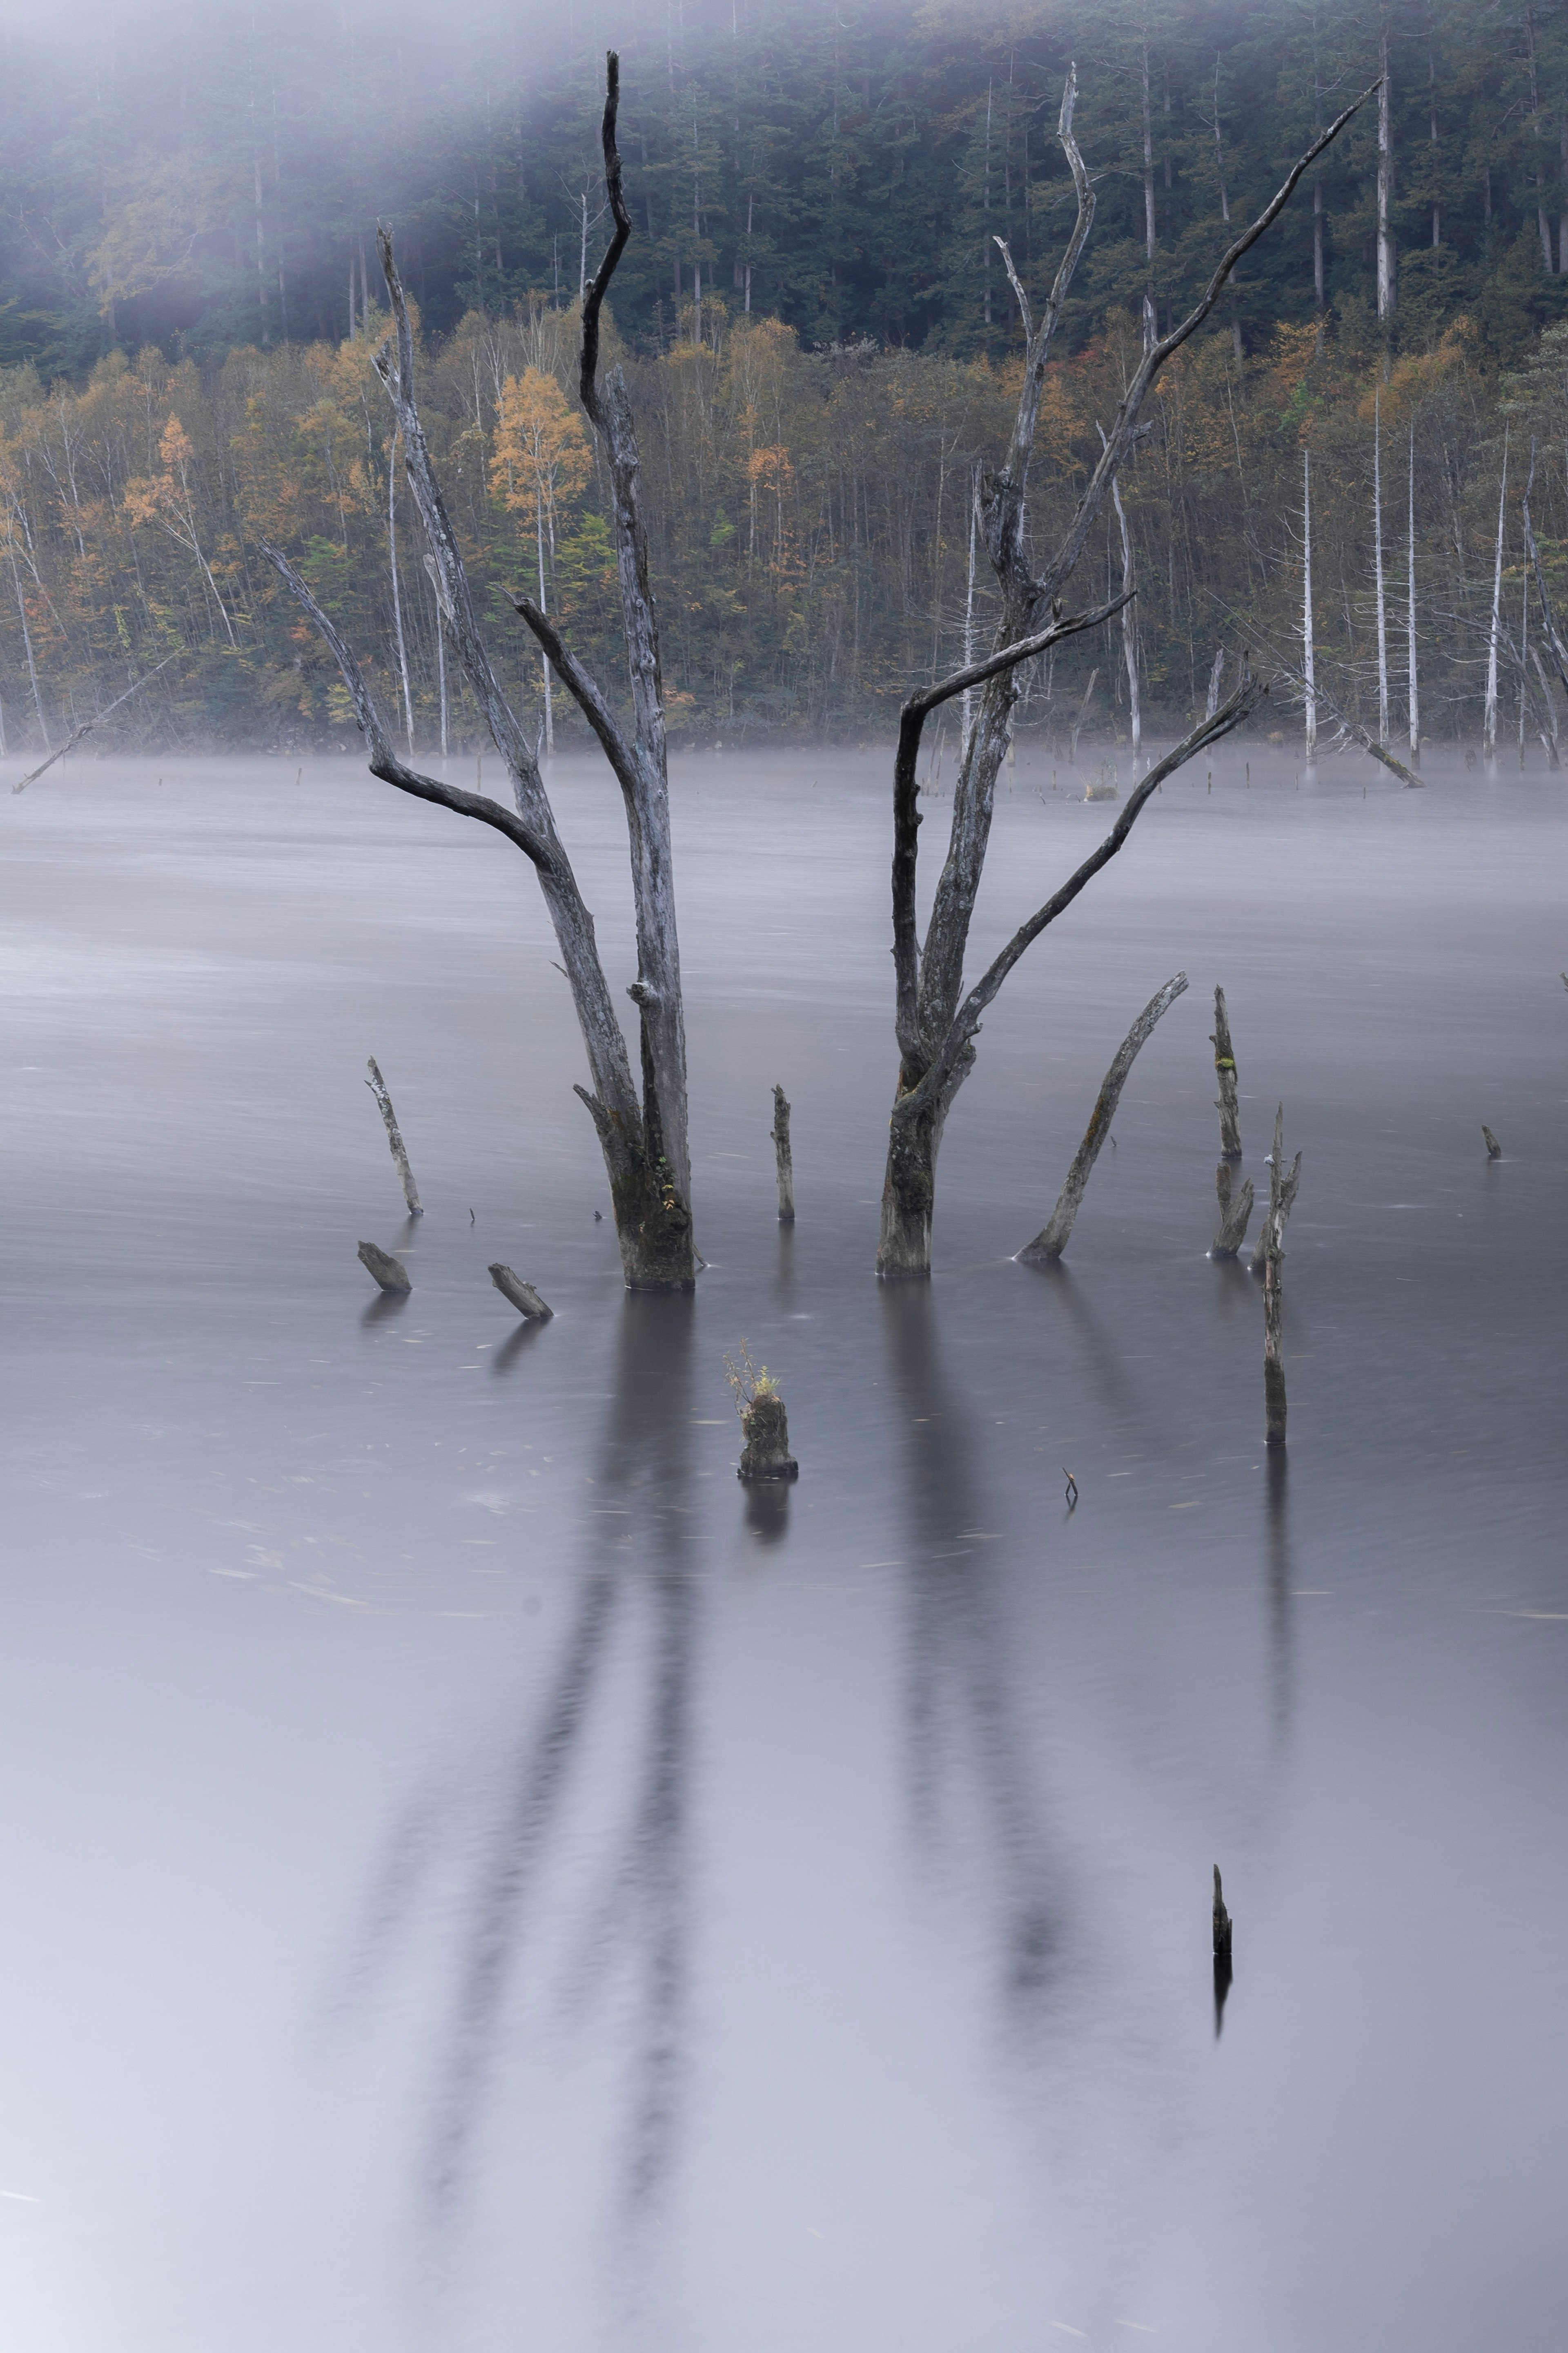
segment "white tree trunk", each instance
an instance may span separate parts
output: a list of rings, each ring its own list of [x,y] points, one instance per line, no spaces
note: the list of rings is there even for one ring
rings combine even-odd
[[[1418,763],[1420,747],[1416,624],[1414,443],[1414,420],[1410,427],[1407,548],[1407,666],[1409,747],[1413,764]]]
[[[1314,759],[1317,738],[1317,706],[1313,632],[1310,466],[1310,452],[1303,452],[1303,587],[1302,628],[1305,733],[1307,760]]]
[[[1386,611],[1381,496],[1380,389],[1374,392],[1374,454],[1373,501],[1375,611],[1378,668],[1378,741],[1386,744],[1389,733],[1389,700]]]
[[[548,655],[542,653],[545,752],[548,757],[554,755],[551,668]],[[548,612],[546,591],[542,498],[536,492],[536,544],[540,610]]]
[[[1489,759],[1495,757],[1497,727],[1498,672],[1509,434],[1506,427],[1496,545],[1493,596],[1491,612],[1485,697],[1483,732],[1484,750]]]
[[[395,638],[407,747],[412,754],[414,747],[414,721],[403,618],[397,560],[395,501],[395,475],[398,438],[395,432],[389,460],[388,494],[389,559]]]
[[[1382,77],[1378,93],[1376,274],[1377,317],[1384,324],[1392,319],[1395,296],[1395,267],[1391,218],[1394,178],[1387,26],[1384,23],[1380,38],[1380,72]]]

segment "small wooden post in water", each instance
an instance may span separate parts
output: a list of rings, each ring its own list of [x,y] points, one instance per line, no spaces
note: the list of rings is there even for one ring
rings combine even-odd
[[[1270,1177],[1270,1204],[1265,1226],[1266,1250],[1264,1267],[1266,1443],[1270,1446],[1286,1443],[1287,1401],[1281,1351],[1284,1202],[1282,1103],[1277,1113]]]
[[[1163,1015],[1189,985],[1184,973],[1178,973],[1157,992],[1134,1022],[1107,1072],[1088,1126],[1055,1208],[1046,1228],[1017,1254],[1020,1263],[1045,1264],[1059,1260],[1066,1247],[1091,1172],[1111,1124],[1124,1086],[1136,1056]]]
[[[375,1098],[386,1129],[391,1153],[399,1175],[409,1216],[419,1218],[423,1213],[416,1188],[390,1096],[374,1058],[370,1058],[367,1064],[371,1076],[367,1083]]]
[[[1215,1047],[1215,1064],[1220,1092],[1215,1107],[1220,1113],[1221,1151],[1225,1160],[1238,1160],[1243,1156],[1239,1130],[1237,1071],[1223,987],[1216,987],[1215,993],[1215,1029],[1211,1040]]]
[[[407,1295],[412,1289],[411,1280],[402,1261],[372,1242],[363,1241],[358,1244],[358,1257],[384,1293]]]
[[[790,1129],[791,1106],[779,1084],[773,1086],[774,1121],[771,1134],[775,1148],[778,1202],[778,1222],[792,1225],[795,1220],[793,1189],[793,1170]]]
[[[553,1312],[534,1286],[517,1277],[511,1269],[502,1262],[490,1263],[488,1270],[495,1288],[526,1320],[540,1321],[552,1319]]]

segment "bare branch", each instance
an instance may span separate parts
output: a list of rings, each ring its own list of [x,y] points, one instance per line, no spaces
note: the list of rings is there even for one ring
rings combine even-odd
[[[405,766],[394,751],[359,665],[342,637],[292,564],[277,548],[263,541],[258,548],[309,617],[334,657],[355,709],[358,725],[369,746],[371,773],[404,792],[490,826],[512,841],[545,876],[561,880],[555,844],[541,840],[527,825],[495,801],[433,780]]]
[[[902,707],[894,773],[894,847],[892,869],[897,1038],[907,1072],[920,1070],[923,1060],[918,1017],[920,965],[915,889],[920,818],[916,770],[924,722],[931,711],[969,688],[1044,652],[1064,638],[1100,626],[1127,602],[1125,596],[1093,612],[1053,620],[1048,629],[994,653],[910,698]]]
[[[600,343],[600,320],[604,299],[630,236],[632,225],[624,195],[622,167],[616,138],[619,89],[619,59],[616,51],[606,52],[606,95],[601,132],[606,188],[616,225],[615,232],[585,298],[583,310],[579,382],[581,403],[598,430],[605,431],[596,382]]]
[[[1034,327],[1031,309],[1027,295],[1016,269],[1007,241],[999,235],[994,235],[993,240],[1002,254],[1008,279],[1018,304],[1026,342],[1032,344],[1034,337]]]
[[[1042,597],[1060,587],[1075,567],[1110,485],[1130,447],[1143,401],[1157,374],[1212,312],[1235,267],[1284,209],[1303,174],[1326,150],[1381,84],[1374,81],[1301,154],[1269,203],[1225,252],[1203,296],[1183,321],[1146,353],[1124,396],[1104,448],[1062,544],[1037,589]]]
[[[1268,692],[1267,685],[1245,675],[1239,687],[1214,716],[1200,723],[1139,783],[1109,836],[1058,891],[1019,928],[961,1005],[931,1065],[918,1084],[893,1104],[893,1122],[908,1122],[923,1111],[954,1074],[978,1030],[982,1016],[1026,951],[1123,847],[1135,822],[1159,786],[1200,752],[1209,748],[1241,723]]]
[[[584,714],[624,788],[633,790],[637,780],[636,757],[595,681],[567,646],[552,619],[526,596],[512,596],[510,599]]]

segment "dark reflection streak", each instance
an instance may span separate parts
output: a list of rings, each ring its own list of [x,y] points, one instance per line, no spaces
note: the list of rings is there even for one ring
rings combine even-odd
[[[459,1987],[451,2043],[432,2126],[429,2180],[437,2202],[448,2203],[458,2185],[517,1940],[517,1915],[544,1852],[600,1667],[620,1590],[615,1579],[601,1570],[585,1581],[538,1730],[524,1753],[510,1803],[497,1834]]]
[[[909,1413],[910,1473],[903,1488],[910,1505],[910,1617],[905,1746],[911,1818],[926,1842],[935,1843],[944,1769],[950,1779],[959,1767],[956,1749],[944,1761],[934,1738],[940,1723],[961,1709],[991,1833],[988,1852],[996,1879],[1000,1975],[1008,2009],[1026,2007],[1046,1990],[1065,1931],[1030,1789],[1030,1767],[1017,1732],[1010,1671],[1012,1638],[1002,1610],[1002,1559],[983,1544],[963,1545],[964,1534],[984,1524],[971,1469],[977,1458],[977,1436],[955,1404],[940,1369],[939,1302],[921,1285],[887,1293],[884,1324],[892,1354],[892,1389]]]
[[[411,1294],[407,1293],[378,1292],[376,1297],[371,1301],[362,1314],[360,1320],[362,1328],[369,1327],[395,1317],[406,1309]]]
[[[1282,1745],[1289,1732],[1292,1698],[1291,1616],[1290,1604],[1293,1573],[1293,1559],[1289,1511],[1289,1462],[1284,1448],[1267,1449],[1268,1587],[1273,1723],[1277,1746]]]
[[[1157,1421],[1158,1398],[1136,1390],[1106,1332],[1066,1264],[1058,1263],[1019,1270],[1026,1276],[1047,1285],[1075,1327],[1104,1399],[1118,1424],[1125,1430],[1151,1430]]]
[[[422,1885],[438,1857],[437,1831],[455,1811],[455,1793],[450,1788],[439,1795],[424,1791],[407,1805],[388,1837],[363,1906],[361,1922],[340,1968],[336,1971],[337,1988],[325,2003],[328,2016],[339,2021],[352,2005],[362,2009],[384,1974],[395,1943],[412,1914]]]
[[[523,1320],[493,1354],[491,1359],[492,1375],[504,1372],[549,1329],[548,1324],[538,1320]]]

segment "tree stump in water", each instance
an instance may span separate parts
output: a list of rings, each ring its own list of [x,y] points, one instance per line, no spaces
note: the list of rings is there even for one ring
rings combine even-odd
[[[1480,1129],[1486,1145],[1489,1160],[1500,1160],[1502,1156],[1502,1148],[1492,1132],[1483,1124]]]
[[[493,1262],[488,1270],[495,1288],[526,1320],[550,1320],[554,1313],[534,1287],[515,1275],[510,1268],[502,1263]]]
[[[792,1480],[798,1476],[798,1463],[789,1451],[787,1419],[784,1402],[775,1390],[768,1389],[761,1391],[742,1407],[741,1419],[745,1445],[736,1473],[742,1481]]]
[[[793,1189],[793,1170],[790,1129],[791,1106],[779,1084],[773,1086],[774,1106],[774,1123],[771,1134],[775,1148],[778,1202],[778,1222],[792,1225],[795,1220]]]
[[[361,1241],[358,1246],[358,1256],[367,1271],[384,1292],[397,1294],[408,1294],[413,1287],[407,1271],[400,1260],[371,1242]]]
[[[1299,1188],[1302,1155],[1299,1152],[1290,1171],[1281,1184],[1279,1215],[1279,1226],[1280,1240]],[[1267,1258],[1268,1226],[1266,1220],[1258,1239],[1248,1270],[1254,1276],[1264,1273]]]
[[[1246,1180],[1233,1199],[1232,1171],[1227,1162],[1223,1160],[1216,1166],[1216,1193],[1219,1208],[1219,1222],[1211,1253],[1215,1260],[1235,1260],[1243,1245],[1254,1204],[1254,1188],[1251,1179]]]
[[[1281,1104],[1277,1113],[1270,1176],[1270,1204],[1264,1229],[1265,1253],[1264,1265],[1266,1445],[1273,1446],[1286,1443],[1287,1403],[1282,1358],[1282,1240],[1284,1222],[1283,1116]]]
[[[1213,1927],[1213,1949],[1216,1967],[1222,1960],[1228,1970],[1231,1958],[1232,1933],[1232,1920],[1225,1905],[1220,1870],[1216,1863],[1214,1867]]]
[[[1215,1065],[1220,1092],[1215,1106],[1220,1114],[1222,1156],[1227,1160],[1240,1160],[1243,1152],[1239,1131],[1237,1071],[1223,987],[1215,990],[1215,1029],[1210,1040],[1215,1045]]]

